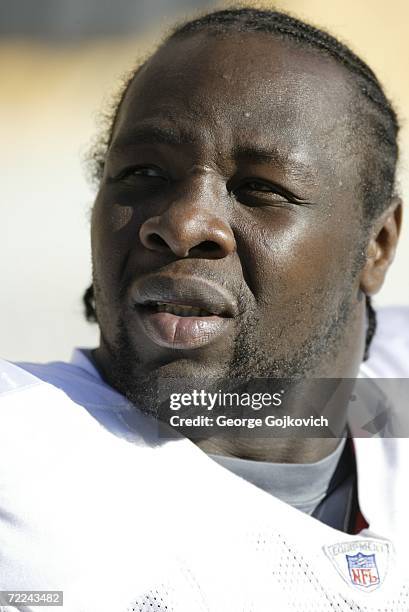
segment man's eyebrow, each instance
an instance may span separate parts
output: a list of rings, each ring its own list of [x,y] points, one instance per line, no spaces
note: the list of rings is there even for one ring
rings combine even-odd
[[[236,160],[251,161],[261,164],[273,164],[287,169],[294,174],[304,175],[306,178],[315,176],[314,168],[310,165],[305,163],[294,155],[281,153],[277,149],[254,145],[249,146],[237,146],[234,150],[234,156]]]
[[[143,124],[132,127],[124,133],[117,136],[114,140],[111,146],[114,150],[145,144],[146,145],[158,144],[173,145],[191,144],[194,140],[194,136],[188,129],[179,127],[157,125],[153,124]]]

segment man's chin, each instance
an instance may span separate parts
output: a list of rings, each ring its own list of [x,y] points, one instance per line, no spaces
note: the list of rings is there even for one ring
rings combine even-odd
[[[122,345],[121,349],[117,352],[110,351],[111,355],[110,371],[108,382],[140,410],[151,415],[159,416],[160,406],[166,403],[171,393],[184,393],[194,389],[217,386],[218,382],[228,377],[228,368],[214,362],[207,363],[202,361],[198,361],[182,356],[175,359],[153,364],[147,364],[134,352]]]
[[[255,317],[246,322],[234,338],[222,345],[216,342],[203,349],[188,351],[169,350],[152,354],[139,340],[138,344],[123,320],[119,322],[117,340],[112,346],[105,342],[104,350],[106,367],[104,371],[108,382],[136,406],[145,412],[157,415],[161,404],[168,397],[175,384],[179,393],[190,389],[211,388],[221,384],[224,389],[234,387],[237,381],[243,382],[258,379],[287,379],[298,380],[319,377],[325,363],[334,361],[340,349],[348,322],[351,306],[351,298],[347,295],[333,314],[309,329],[309,336],[298,345],[288,347],[284,354],[278,354],[271,348],[277,345],[277,350],[284,351],[279,342],[270,338],[268,343],[260,337],[261,324]],[[287,335],[291,336],[290,329]]]

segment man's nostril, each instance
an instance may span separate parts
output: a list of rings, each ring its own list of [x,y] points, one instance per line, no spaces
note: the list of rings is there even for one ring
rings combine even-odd
[[[219,254],[221,250],[220,245],[213,241],[202,241],[201,243],[193,247],[189,250],[189,254],[192,255],[198,254],[199,255],[210,255],[210,256]]]
[[[220,250],[220,246],[215,242],[211,241],[204,241],[199,245],[199,249],[200,247],[204,250],[212,252],[218,251]]]
[[[162,237],[155,233],[152,233],[148,238],[149,247],[155,248],[159,247],[169,249],[169,247],[165,240]]]

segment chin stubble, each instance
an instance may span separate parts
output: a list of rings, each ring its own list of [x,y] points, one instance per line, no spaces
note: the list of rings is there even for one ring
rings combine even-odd
[[[247,317],[236,336],[231,360],[221,367],[216,377],[224,381],[249,381],[257,378],[302,379],[313,377],[323,358],[332,359],[336,356],[351,315],[353,300],[350,287],[348,293],[326,318],[318,317],[320,323],[311,330],[306,340],[289,355],[275,357],[261,348],[257,336],[259,321],[254,315]],[[109,383],[141,410],[153,416],[158,416],[160,398],[166,389],[168,374],[164,377],[162,367],[147,372],[140,356],[131,341],[125,322],[121,319],[118,326],[117,339],[114,346],[107,346],[110,356]],[[292,326],[287,322],[288,334]],[[201,371],[198,378],[203,380]],[[322,314],[322,301],[319,306]]]

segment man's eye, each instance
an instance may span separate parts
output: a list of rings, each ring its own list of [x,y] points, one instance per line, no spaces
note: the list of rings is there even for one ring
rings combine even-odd
[[[166,178],[163,173],[163,172],[158,169],[150,167],[141,167],[139,168],[135,168],[130,170],[129,173],[131,175],[140,176],[144,176],[154,178],[159,178],[164,179]]]
[[[134,178],[159,179],[164,181],[168,181],[168,176],[164,171],[159,168],[152,166],[138,166],[124,169],[114,180],[119,180],[130,179]]]
[[[278,186],[270,183],[259,180],[250,180],[240,184],[234,191],[234,194],[237,200],[247,205],[260,205],[277,202],[291,202],[292,200],[291,196]]]
[[[272,187],[272,186],[269,185],[265,183],[258,181],[252,181],[247,183],[243,186],[252,191],[270,192],[274,191]]]

